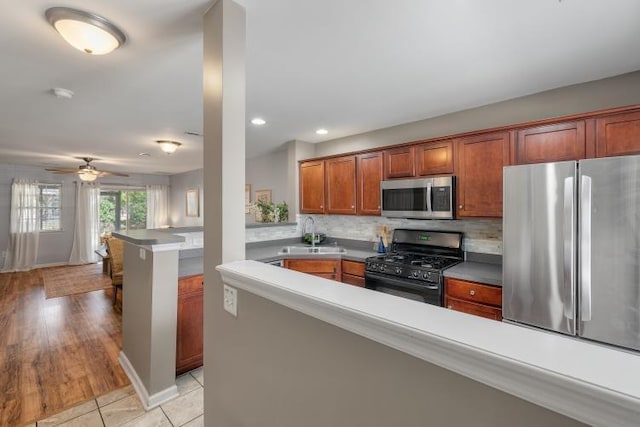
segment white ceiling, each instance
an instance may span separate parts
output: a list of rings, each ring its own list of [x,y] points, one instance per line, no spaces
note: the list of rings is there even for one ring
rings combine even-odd
[[[250,158],[274,150],[293,139],[317,142],[430,117],[571,84],[607,77],[640,69],[640,1],[636,0],[348,0],[238,0],[247,10],[247,154]],[[100,168],[124,172],[177,173],[202,167],[202,137],[185,135],[185,131],[202,132],[201,16],[213,2],[209,0],[66,0],[60,4],[44,0],[16,1],[0,0],[0,162],[72,167],[82,163],[72,157],[90,156],[102,159],[94,164]],[[108,56],[90,56],[69,47],[44,18],[44,11],[51,6],[75,7],[107,17],[127,34],[128,43]],[[156,139],[174,139],[184,143],[174,155],[167,156],[154,144]],[[72,100],[58,99],[51,94],[52,87],[63,87],[76,92]],[[258,128],[248,123],[255,115],[265,118],[268,124]],[[319,127],[326,127],[330,134],[320,137],[313,132]],[[150,157],[138,157],[139,152],[151,153]]]

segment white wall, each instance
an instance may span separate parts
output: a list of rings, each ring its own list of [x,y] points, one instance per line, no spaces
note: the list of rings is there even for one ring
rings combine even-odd
[[[251,185],[251,202],[256,200],[255,195],[256,191],[266,189],[272,191],[272,202],[277,204],[284,201],[289,205],[290,211],[296,200],[290,200],[288,190],[289,169],[288,160],[288,152],[285,148],[259,157],[246,159],[245,183]],[[247,223],[255,222],[253,216],[249,214],[245,216]]]
[[[169,215],[170,221],[170,225],[175,227],[192,226],[203,226],[204,210],[203,169],[196,170],[174,175],[169,178],[170,184],[170,211]],[[196,188],[199,190],[199,217],[186,217],[186,190]]]
[[[40,234],[37,265],[62,264],[68,262],[73,240],[75,205],[75,187],[74,182],[80,179],[75,174],[67,175],[60,175],[47,172],[44,168],[33,166],[0,163],[0,250],[3,254],[7,250],[10,226],[11,185],[14,179],[36,180],[42,183],[62,184],[62,231],[56,232],[46,232]],[[135,174],[128,177],[107,177],[99,179],[100,183],[124,184],[131,185],[169,184],[169,176]],[[4,258],[0,256],[0,265],[4,264]]]
[[[640,70],[631,73],[551,90],[505,101],[400,125],[332,140],[317,144],[315,156],[326,156],[431,138],[451,135],[463,132],[473,131],[568,115],[594,111],[621,106],[640,104]]]

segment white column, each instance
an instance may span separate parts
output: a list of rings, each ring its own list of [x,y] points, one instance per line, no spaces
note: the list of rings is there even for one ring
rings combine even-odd
[[[204,229],[204,271],[205,279],[204,302],[204,367],[207,384],[205,388],[205,425],[210,425],[212,418],[207,412],[214,406],[208,402],[215,397],[213,391],[215,378],[209,379],[207,366],[212,367],[216,361],[216,325],[213,319],[215,311],[222,310],[223,302],[221,277],[215,269],[216,264],[245,259],[245,225],[244,202],[245,167],[245,77],[246,21],[244,8],[230,0],[218,0],[204,16],[203,96],[204,106]],[[242,305],[239,300],[238,311],[241,316]]]

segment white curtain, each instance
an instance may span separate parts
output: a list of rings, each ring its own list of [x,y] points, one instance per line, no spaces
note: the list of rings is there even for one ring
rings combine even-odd
[[[169,190],[167,185],[148,185],[146,188],[146,200],[147,206],[146,229],[152,229],[159,228],[168,224],[169,196]]]
[[[31,270],[36,264],[39,239],[39,222],[40,217],[39,202],[39,186],[37,182],[30,182],[17,180],[12,183],[11,192],[10,223],[10,234],[6,256],[2,272]]]
[[[99,201],[100,191],[99,187],[95,184],[83,182],[76,182],[76,193],[74,235],[73,244],[69,260],[69,264],[74,265],[93,263],[98,261],[97,255],[94,251],[99,248]]]

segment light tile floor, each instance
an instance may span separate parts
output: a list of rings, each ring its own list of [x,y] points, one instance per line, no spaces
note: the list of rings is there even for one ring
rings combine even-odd
[[[204,426],[203,417],[203,389],[204,383],[202,367],[176,378],[179,396],[172,400],[146,412],[132,386],[128,386],[71,408],[48,418],[39,421],[31,426],[44,427],[54,426],[75,427],[157,427],[199,427]]]

